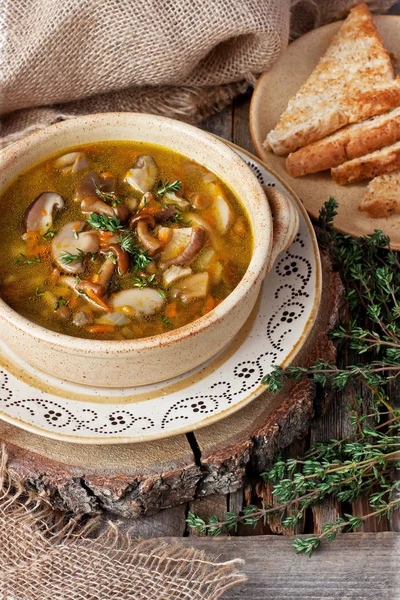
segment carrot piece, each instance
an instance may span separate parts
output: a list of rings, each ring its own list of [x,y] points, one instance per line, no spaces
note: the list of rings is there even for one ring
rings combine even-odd
[[[167,305],[165,311],[165,316],[169,318],[178,316],[177,315],[177,304],[178,303],[174,302]]]
[[[36,231],[28,231],[22,235],[22,239],[27,240],[25,241],[31,240],[35,240],[36,242],[39,238],[39,233]]]
[[[114,177],[113,173],[109,172],[103,172],[102,171],[101,176],[103,179],[114,178]]]
[[[45,254],[48,250],[48,248],[47,246],[43,244],[32,248],[29,248],[27,252],[28,255],[33,257],[37,256],[41,254]]]
[[[202,315],[204,315],[209,312],[214,308],[215,304],[214,298],[211,295],[207,296],[207,297],[202,310]]]
[[[164,245],[168,243],[170,236],[169,230],[165,229],[164,230],[160,230],[158,233],[158,237],[159,241],[163,243]]]
[[[80,223],[75,224],[72,228],[74,232],[75,230],[75,232],[79,230],[80,226]]]
[[[104,245],[108,245],[109,240],[115,235],[114,233],[107,231],[99,231],[100,242],[102,246]]]
[[[111,308],[93,292],[90,288],[86,288],[85,290],[85,294],[92,300],[101,307],[108,312],[110,312]]]
[[[216,224],[215,218],[211,215],[204,215],[203,217],[210,225],[215,226]]]
[[[93,275],[92,280],[94,283],[98,283],[99,279],[100,279],[99,274],[97,274],[97,273]]]
[[[105,325],[92,325],[85,327],[86,331],[93,334],[100,333],[110,333],[114,331],[115,327],[111,325],[103,324]]]

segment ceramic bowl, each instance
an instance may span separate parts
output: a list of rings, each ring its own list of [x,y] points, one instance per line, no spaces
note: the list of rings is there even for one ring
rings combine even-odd
[[[136,340],[110,341],[82,339],[51,331],[24,318],[0,299],[0,339],[22,358],[35,367],[65,380],[92,386],[123,387],[150,384],[175,377],[198,366],[220,351],[235,336],[250,314],[257,299],[263,279],[272,266],[278,254],[288,247],[296,235],[298,223],[297,212],[286,197],[274,190],[268,191],[269,200],[253,172],[235,152],[213,136],[189,125],[164,117],[133,113],[111,113],[86,116],[61,122],[37,132],[5,149],[1,156],[0,189],[24,169],[52,154],[75,145],[110,140],[127,140],[159,144],[184,154],[215,173],[231,187],[246,208],[253,229],[254,249],[250,264],[242,280],[231,294],[213,310],[197,320],[176,330],[159,335]]]

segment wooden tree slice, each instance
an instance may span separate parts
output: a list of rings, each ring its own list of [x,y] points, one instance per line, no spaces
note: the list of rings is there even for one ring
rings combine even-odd
[[[58,509],[91,514],[106,511],[125,517],[136,518],[210,494],[232,492],[242,486],[246,472],[258,473],[267,467],[276,451],[283,448],[307,432],[314,410],[315,387],[308,378],[296,384],[290,383],[276,397],[266,392],[234,415],[216,424],[190,434],[148,443],[105,446],[74,444],[47,439],[0,421],[0,438],[9,457],[8,464],[11,471],[29,488],[37,491]],[[331,361],[335,360],[335,350],[326,333],[337,321],[342,289],[339,276],[332,272],[328,259],[323,257],[323,288],[320,308],[313,328],[295,362],[304,365],[309,364],[318,357]]]

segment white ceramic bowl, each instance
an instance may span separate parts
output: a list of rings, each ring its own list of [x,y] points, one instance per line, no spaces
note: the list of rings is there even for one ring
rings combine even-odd
[[[171,148],[189,157],[214,172],[230,186],[246,208],[252,225],[254,240],[254,250],[250,264],[242,280],[232,293],[212,311],[184,327],[159,335],[136,340],[114,341],[96,341],[69,336],[51,331],[24,318],[0,299],[0,339],[22,358],[35,367],[69,381],[93,386],[120,387],[150,384],[179,375],[199,365],[217,353],[235,336],[252,311],[263,280],[278,254],[289,246],[297,232],[298,216],[290,201],[277,191],[269,192],[272,211],[263,189],[252,171],[236,153],[215,137],[189,125],[165,117],[134,113],[106,113],[72,119],[48,127],[6,148],[1,155],[0,189],[27,167],[58,151],[80,144],[111,140],[127,140],[154,143]]]

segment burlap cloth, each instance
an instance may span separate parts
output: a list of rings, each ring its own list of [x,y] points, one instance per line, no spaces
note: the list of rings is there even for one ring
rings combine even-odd
[[[59,120],[82,114],[111,111],[137,111],[161,114],[195,122],[224,107],[237,95],[245,91],[261,72],[268,70],[290,40],[312,28],[343,17],[356,0],[149,0],[143,2],[131,0],[0,0],[0,113],[3,117],[3,126],[0,132],[0,148],[37,129]],[[385,12],[396,0],[369,0],[371,10]]]
[[[110,111],[137,111],[161,114],[195,122],[227,105],[254,82],[258,74],[269,68],[292,39],[313,28],[344,16],[355,0],[148,0],[143,2],[130,0],[0,0],[0,114],[2,118],[0,148],[52,122],[82,114]],[[157,540],[138,542],[111,525],[100,536],[89,533],[97,523],[77,523],[55,513],[38,497],[27,496],[23,489],[23,482],[15,480],[6,467],[5,453],[0,458],[0,600],[215,600],[231,587],[246,580],[237,561],[220,563],[200,552]],[[395,0],[367,1],[373,11],[385,12]]]

